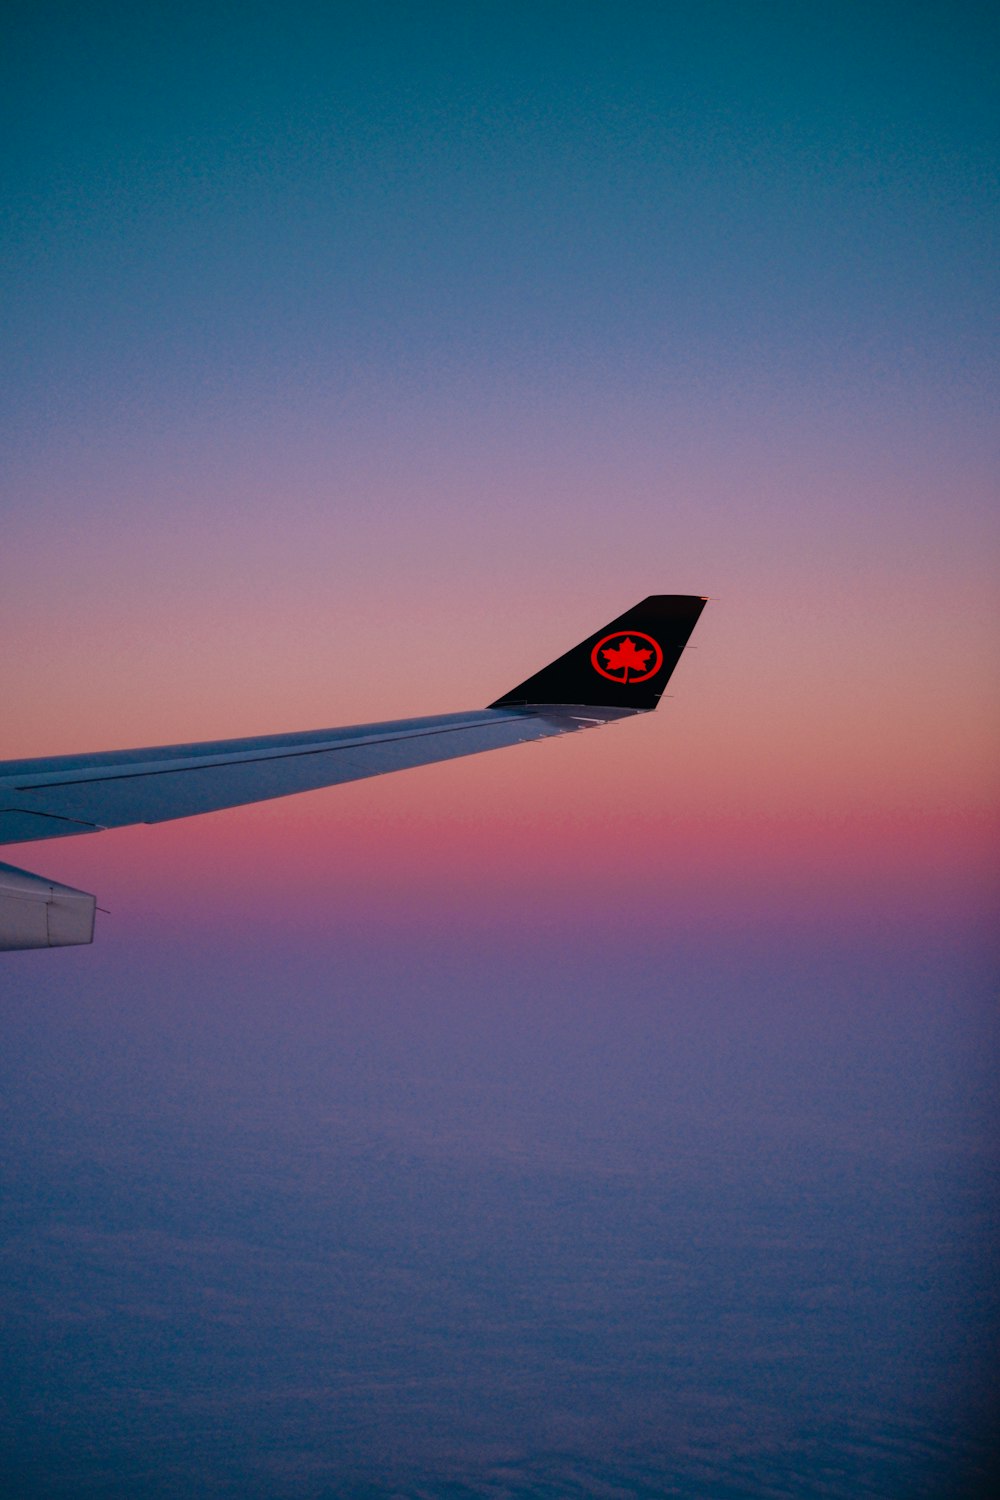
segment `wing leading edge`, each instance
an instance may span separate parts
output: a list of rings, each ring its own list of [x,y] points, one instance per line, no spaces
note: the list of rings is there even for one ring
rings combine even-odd
[[[654,595],[644,600],[483,710],[282,735],[0,763],[0,844],[26,842],[141,823],[153,823],[251,803],[581,730],[655,708],[705,604],[699,596]],[[0,949],[4,943],[5,888],[0,882]],[[68,890],[44,881],[44,888]]]

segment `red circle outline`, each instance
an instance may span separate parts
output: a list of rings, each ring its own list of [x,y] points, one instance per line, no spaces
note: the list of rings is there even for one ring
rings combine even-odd
[[[598,673],[606,678],[623,686],[640,683],[649,679],[660,669],[663,661],[663,652],[658,642],[646,633],[626,629],[610,633],[597,642],[591,653],[591,664]],[[598,653],[608,641],[630,638],[637,640],[646,640],[654,648],[655,658],[653,666],[640,676],[620,678],[614,675],[599,664]]]

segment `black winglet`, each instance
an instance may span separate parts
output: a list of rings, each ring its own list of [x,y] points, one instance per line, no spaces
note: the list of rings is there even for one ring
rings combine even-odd
[[[706,602],[703,596],[651,595],[490,705],[494,708],[559,704],[589,705],[643,711],[655,709]]]

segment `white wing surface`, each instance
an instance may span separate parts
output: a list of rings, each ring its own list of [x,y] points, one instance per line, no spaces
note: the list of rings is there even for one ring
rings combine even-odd
[[[658,595],[647,598],[485,709],[456,714],[261,737],[0,763],[0,844],[28,842],[140,823],[153,823],[223,809],[572,732],[654,709],[706,601],[696,596]],[[62,945],[91,938],[67,936],[66,921],[52,917],[80,893],[6,866],[0,886],[0,948]],[[22,941],[28,931],[51,934],[45,941]],[[42,924],[35,906],[46,905],[50,920]]]
[[[251,803],[557,735],[621,716],[622,710],[575,709],[561,705],[549,710],[491,710],[274,736],[16,762],[0,763],[0,843],[24,842],[140,823],[154,823]]]

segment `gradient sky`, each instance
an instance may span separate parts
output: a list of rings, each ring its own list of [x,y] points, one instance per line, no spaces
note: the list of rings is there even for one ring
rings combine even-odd
[[[928,974],[921,1016],[961,1011],[955,1066],[983,1052],[997,884],[998,717],[996,381],[997,21],[991,6],[967,4],[671,4],[213,3],[8,5],[0,61],[4,207],[0,614],[4,644],[0,756],[12,758],[361,722],[480,706],[650,591],[713,596],[659,712],[638,724],[177,824],[9,850],[5,858],[99,895],[96,949],[4,959],[16,1014],[54,986],[89,1009],[95,1050],[130,1013],[129,1068],[182,990],[199,1016],[219,997],[219,964],[267,1043],[271,996],[308,995],[309,1016],[343,951],[387,1038],[434,996],[425,1049],[464,1014],[466,1049],[518,1048],[525,976],[591,955],[573,985],[594,1019],[619,956],[640,995],[650,975],[709,958],[727,974],[741,1015],[741,974],[767,968],[749,1004],[770,1044],[823,1035],[794,1010],[803,975],[838,951],[851,973],[877,972],[877,1046],[926,1069],[893,1032]],[[556,1093],[599,1064],[607,1028],[596,1022]],[[535,992],[552,1036],[565,1021],[565,989]],[[302,1046],[312,1023],[288,1000],[286,1044]],[[397,1104],[372,1096],[365,1119],[396,1119]],[[635,1047],[657,1027],[637,999]]]
[[[782,7],[749,17],[741,6],[391,6],[273,7],[17,7],[6,38],[4,488],[5,754],[15,756],[362,720],[476,705],[648,590],[707,592],[717,598],[674,685],[681,702],[640,730],[521,759],[433,771],[270,810],[142,837],[147,867],[293,820],[272,851],[289,865],[345,820],[419,821],[418,858],[444,807],[461,830],[521,817],[559,865],[557,816],[589,838],[625,835],[631,855],[651,860],[676,819],[725,885],[736,855],[793,876],[800,859],[892,862],[912,895],[917,851],[929,885],[983,876],[980,820],[995,802],[997,513],[992,425],[993,30],[977,7]],[[108,840],[46,853],[68,869],[94,858],[114,878]]]

